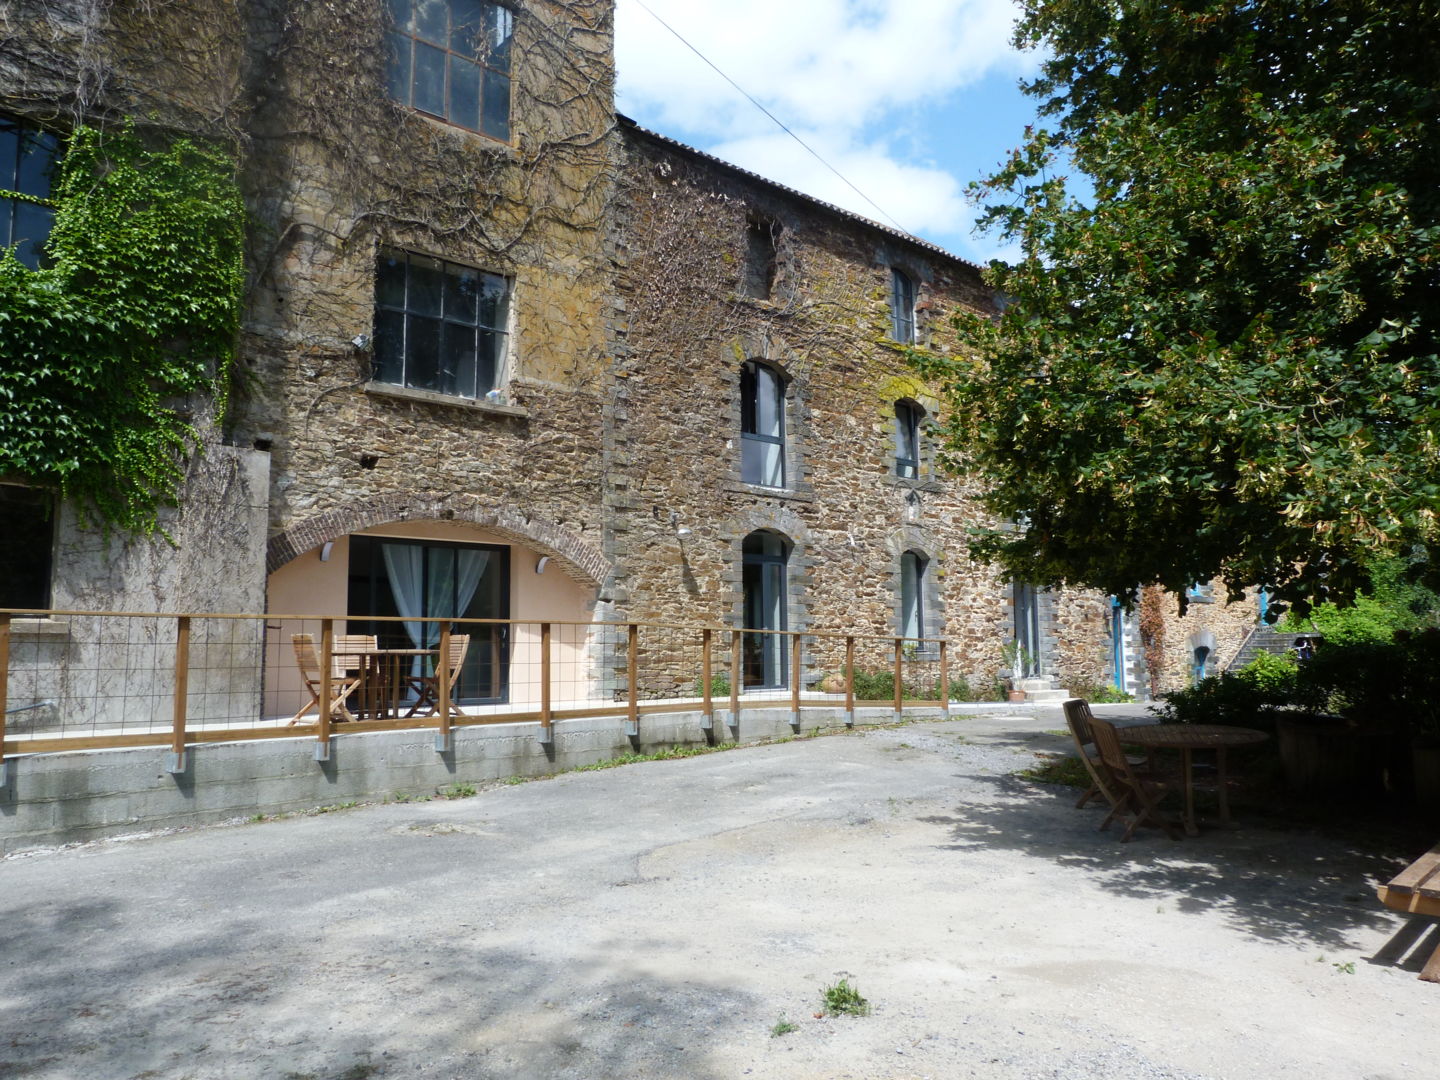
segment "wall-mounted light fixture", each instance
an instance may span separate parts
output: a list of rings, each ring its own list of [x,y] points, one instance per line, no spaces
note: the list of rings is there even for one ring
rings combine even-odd
[[[686,525],[680,524],[678,512],[671,510],[669,517],[669,523],[674,528],[676,537],[682,540],[692,535],[692,530]]]
[[[327,541],[320,547],[319,558],[321,562],[329,562],[334,545],[334,541]]]
[[[550,556],[546,555],[539,558],[535,566],[535,574],[543,574],[550,560]]]
[[[368,335],[361,333],[351,339],[351,344],[358,350],[365,350],[371,345],[371,339]]]

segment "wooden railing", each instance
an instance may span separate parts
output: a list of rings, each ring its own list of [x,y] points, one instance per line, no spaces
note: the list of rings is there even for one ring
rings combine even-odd
[[[0,761],[6,755],[106,747],[168,745],[172,770],[183,770],[186,747],[210,742],[313,736],[315,758],[326,760],[338,721],[330,708],[300,709],[298,721],[288,719],[305,693],[290,646],[294,635],[307,632],[318,646],[318,702],[331,702],[337,691],[336,627],[363,623],[398,642],[419,632],[437,657],[448,657],[457,628],[485,641],[473,660],[491,700],[461,703],[466,692],[475,697],[476,677],[462,670],[461,685],[452,687],[448,662],[434,665],[435,706],[427,715],[402,715],[400,699],[344,725],[346,730],[433,729],[437,750],[450,749],[454,728],[479,724],[536,723],[540,741],[550,743],[557,720],[620,715],[628,735],[639,736],[642,716],[664,712],[699,712],[701,729],[713,732],[718,718],[735,728],[744,710],[786,708],[797,731],[805,709],[843,709],[845,723],[854,724],[857,707],[888,707],[897,720],[907,706],[936,705],[948,712],[951,652],[945,640],[813,630],[785,631],[660,623],[287,615],[114,612],[0,610]],[[779,685],[746,688],[746,649],[763,670],[780,666],[764,660],[766,638],[779,640],[771,655],[789,654]],[[812,685],[826,672],[825,689],[804,689],[808,669]]]

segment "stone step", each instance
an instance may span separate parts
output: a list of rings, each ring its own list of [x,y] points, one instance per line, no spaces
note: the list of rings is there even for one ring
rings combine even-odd
[[[1267,652],[1279,656],[1292,649],[1297,638],[1303,636],[1318,638],[1316,634],[1304,634],[1293,630],[1281,631],[1271,627],[1261,627],[1256,629],[1225,670],[1236,671],[1252,662],[1260,652]]]

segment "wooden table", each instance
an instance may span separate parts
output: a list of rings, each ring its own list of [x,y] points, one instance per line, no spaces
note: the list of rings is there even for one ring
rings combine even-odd
[[[1144,747],[1147,751],[1170,749],[1181,751],[1185,778],[1185,806],[1184,825],[1187,835],[1198,835],[1194,803],[1193,770],[1193,753],[1197,750],[1212,750],[1216,753],[1217,775],[1219,790],[1219,812],[1222,825],[1231,826],[1226,787],[1226,753],[1229,748],[1259,743],[1267,739],[1269,734],[1260,730],[1223,725],[1183,724],[1143,724],[1116,730],[1121,743]]]
[[[408,686],[411,663],[415,657],[438,657],[438,649],[383,649],[347,650],[347,655],[353,654],[360,657],[363,665],[362,680],[356,695],[359,705],[355,711],[361,719],[386,719],[399,717],[402,699]]]
[[[1417,915],[1440,917],[1440,844],[1438,844],[1386,885],[1378,887],[1379,900],[1392,909]],[[1419,976],[1424,981],[1440,983],[1440,945],[1437,944]]]

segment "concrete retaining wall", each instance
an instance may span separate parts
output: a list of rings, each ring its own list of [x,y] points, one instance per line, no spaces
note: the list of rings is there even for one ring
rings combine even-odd
[[[557,721],[552,746],[540,744],[538,724],[520,723],[456,728],[451,752],[437,753],[434,730],[335,734],[328,763],[314,761],[314,737],[205,744],[189,748],[183,774],[165,772],[169,749],[161,746],[19,756],[6,762],[0,797],[0,853],[164,828],[192,826],[397,795],[428,795],[449,784],[553,773],[633,752],[648,753],[675,746],[699,746],[708,742],[698,711],[641,716],[638,739],[624,734],[624,718],[610,717]],[[742,711],[738,731],[717,714],[713,742],[751,742],[794,734],[787,709]],[[844,726],[842,709],[805,709],[801,732]],[[860,709],[857,723],[884,723],[894,719],[890,709]],[[909,720],[939,716],[939,707],[907,710]]]

